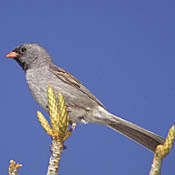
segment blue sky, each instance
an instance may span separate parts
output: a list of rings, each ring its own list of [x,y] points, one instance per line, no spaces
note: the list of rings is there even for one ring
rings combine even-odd
[[[6,174],[8,170],[9,159],[12,159],[23,164],[19,174],[46,174],[48,161],[50,156],[49,147],[51,140],[43,130],[37,120],[36,113],[37,110],[44,111],[37,105],[27,87],[24,73],[15,61],[5,58],[4,55],[20,44],[26,42],[35,42],[40,44],[48,50],[57,65],[72,73],[100,99],[109,111],[152,131],[164,137],[167,135],[168,130],[174,122],[175,114],[175,83],[174,79],[175,71],[175,25],[174,21],[175,15],[175,5],[174,1],[151,0],[120,0],[91,0],[85,1],[79,0],[69,1],[71,0],[63,1],[56,0],[48,1],[35,0],[25,1],[20,0],[10,1],[2,1],[0,7],[0,36],[1,40],[0,45],[0,68],[1,84],[0,88],[1,96],[0,100],[1,106],[1,120],[0,135],[1,140],[0,149],[0,174]],[[148,174],[152,163],[153,154],[134,142],[104,126],[93,124],[79,125],[73,135],[65,144],[68,148],[64,151],[61,163],[60,174],[81,174],[85,175],[96,174],[107,175],[124,174]],[[173,175],[175,170],[174,164],[175,163],[174,149],[171,154],[166,157],[163,163],[162,174]]]

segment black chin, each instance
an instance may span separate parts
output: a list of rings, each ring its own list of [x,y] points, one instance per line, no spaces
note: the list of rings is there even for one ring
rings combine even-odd
[[[27,64],[23,62],[20,61],[18,57],[13,58],[15,59],[17,63],[21,66],[24,71],[26,71],[28,68]]]

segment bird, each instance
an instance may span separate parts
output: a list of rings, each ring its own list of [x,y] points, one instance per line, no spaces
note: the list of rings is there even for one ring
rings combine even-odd
[[[154,153],[157,145],[163,144],[166,140],[160,136],[137,125],[111,113],[107,109],[83,84],[67,71],[57,66],[54,62],[52,58],[47,51],[43,47],[38,44],[34,43],[25,43],[18,46],[13,50],[4,56],[6,57],[14,59],[21,67],[24,70],[27,84],[33,96],[36,101],[45,111],[49,113],[47,91],[48,85],[54,88],[56,94],[61,93],[65,100],[71,123],[93,123],[102,124],[122,134],[148,149]]]

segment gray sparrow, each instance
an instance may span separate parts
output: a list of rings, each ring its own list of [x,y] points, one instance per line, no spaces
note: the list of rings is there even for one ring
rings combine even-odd
[[[69,114],[71,122],[74,123],[80,122],[83,123],[96,123],[105,125],[120,133],[124,135],[154,152],[157,145],[163,144],[165,140],[161,137],[153,133],[119,117],[114,115],[107,111],[103,104],[79,81],[73,76],[62,68],[56,66],[53,61],[51,57],[48,53],[44,48],[37,44],[31,43],[26,43],[28,44],[23,44],[17,47],[11,52],[6,55],[6,57],[15,59],[25,72],[27,84],[33,96],[36,101],[44,110],[49,111],[48,106],[47,89],[49,85],[53,87],[57,95],[60,91],[64,97]]]

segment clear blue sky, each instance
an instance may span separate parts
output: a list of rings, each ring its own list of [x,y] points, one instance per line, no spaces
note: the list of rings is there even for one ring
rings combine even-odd
[[[46,174],[48,161],[50,153],[49,146],[51,142],[50,138],[43,130],[37,120],[36,111],[41,109],[32,98],[25,81],[25,74],[15,61],[5,58],[4,55],[20,44],[26,42],[35,42],[40,44],[47,49],[53,57],[56,64],[72,73],[83,83],[102,101],[109,111],[135,123],[164,137],[175,120],[175,24],[175,1],[149,0],[110,0],[106,1],[102,0],[87,0],[89,1],[76,0],[72,1],[68,0],[41,0],[32,0],[28,1],[20,0],[11,1],[7,0],[1,2],[0,9],[0,70],[1,84],[0,88],[1,96],[0,101],[1,105],[0,130],[0,136],[1,140],[0,149],[0,174],[7,174],[8,169],[9,159],[13,159],[23,164],[19,174]],[[107,175],[148,174],[152,162],[153,154],[139,145],[104,126],[93,124],[78,126],[72,136],[65,144],[68,148],[64,151],[61,163],[60,174],[87,175],[94,174]],[[174,175],[175,169],[174,165],[175,160],[174,151],[163,161],[162,174]]]

